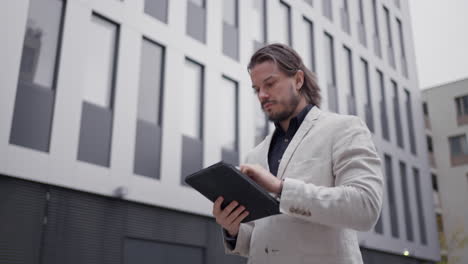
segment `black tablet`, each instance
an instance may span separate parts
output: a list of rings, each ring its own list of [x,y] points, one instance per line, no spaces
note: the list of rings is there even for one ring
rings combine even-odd
[[[221,207],[223,208],[233,201],[237,201],[241,205],[245,206],[249,214],[242,222],[247,222],[276,214],[280,214],[279,207],[279,202],[273,197],[262,187],[245,175],[232,165],[223,162],[219,162],[215,164],[190,175],[185,178],[185,182],[213,202],[220,196],[225,197]]]

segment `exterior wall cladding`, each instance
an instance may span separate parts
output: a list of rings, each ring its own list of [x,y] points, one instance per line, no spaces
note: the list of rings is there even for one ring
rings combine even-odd
[[[2,2],[0,9],[0,88],[0,263],[244,263],[245,259],[224,255],[221,243],[221,232],[211,217],[211,203],[183,184],[184,175],[221,160],[237,163],[273,128],[266,121],[252,92],[246,66],[255,49],[266,43],[281,42],[291,45],[303,56],[306,64],[317,73],[324,100],[321,109],[357,115],[367,122],[384,164],[387,187],[382,215],[374,230],[359,235],[365,263],[431,263],[439,259],[439,246],[436,228],[420,93],[418,85],[407,1],[380,0],[342,1],[263,0],[245,1],[92,0],[18,0]]]

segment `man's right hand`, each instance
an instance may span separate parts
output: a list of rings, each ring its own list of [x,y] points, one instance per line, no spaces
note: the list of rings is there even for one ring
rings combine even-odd
[[[213,214],[216,218],[216,222],[220,225],[232,236],[237,236],[241,222],[244,218],[248,216],[249,212],[245,211],[245,207],[241,205],[241,206],[237,207],[239,202],[233,201],[227,206],[223,209],[221,209],[221,205],[224,199],[224,198],[220,196],[215,200],[213,207]]]

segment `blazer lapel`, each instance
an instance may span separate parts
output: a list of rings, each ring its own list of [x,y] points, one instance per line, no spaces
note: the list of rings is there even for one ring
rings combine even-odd
[[[314,106],[309,112],[291,141],[283,155],[281,161],[279,165],[277,177],[282,179],[285,170],[292,156],[299,145],[307,133],[313,126],[320,115],[322,111],[318,107]],[[265,154],[268,156],[268,149]],[[270,142],[271,144],[271,137]],[[269,146],[270,144],[266,145]]]

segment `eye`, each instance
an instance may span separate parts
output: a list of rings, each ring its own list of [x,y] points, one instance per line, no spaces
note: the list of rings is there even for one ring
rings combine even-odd
[[[254,94],[258,94],[259,93],[259,89],[258,88],[254,88],[253,91]]]

